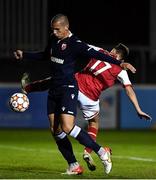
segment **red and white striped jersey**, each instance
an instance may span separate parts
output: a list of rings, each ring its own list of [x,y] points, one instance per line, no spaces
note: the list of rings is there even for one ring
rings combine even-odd
[[[123,86],[131,85],[131,83],[128,76],[127,71],[122,69],[120,66],[106,62],[98,60],[93,58],[90,61],[87,65],[83,70],[82,72],[79,72],[75,74],[75,76],[77,80],[79,88],[80,91],[88,97],[93,100],[98,100],[100,95],[102,91],[114,85],[117,79],[118,80],[122,83]],[[108,53],[108,51],[105,51],[101,49],[98,49],[96,50],[101,51],[105,53]]]

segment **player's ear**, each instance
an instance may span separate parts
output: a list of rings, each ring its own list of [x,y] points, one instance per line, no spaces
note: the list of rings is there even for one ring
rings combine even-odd
[[[69,28],[69,26],[67,24],[65,27],[65,30],[68,30]]]

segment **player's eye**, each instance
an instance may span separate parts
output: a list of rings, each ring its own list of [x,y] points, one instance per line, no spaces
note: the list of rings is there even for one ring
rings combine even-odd
[[[52,28],[52,31],[59,31],[61,29],[59,28]]]

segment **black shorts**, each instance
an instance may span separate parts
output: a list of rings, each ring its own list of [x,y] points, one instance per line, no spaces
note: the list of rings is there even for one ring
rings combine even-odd
[[[57,115],[62,114],[69,114],[75,116],[76,116],[77,108],[78,89],[78,87],[74,85],[65,85],[58,88],[52,89],[49,90],[49,91],[47,103],[47,112],[48,114],[52,114],[53,113]]]

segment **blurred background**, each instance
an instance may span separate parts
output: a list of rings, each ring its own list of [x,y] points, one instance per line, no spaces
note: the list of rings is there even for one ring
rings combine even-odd
[[[134,74],[128,73],[133,84],[141,106],[144,111],[149,113],[153,117],[153,121],[150,123],[139,119],[121,87],[117,85],[101,95],[101,128],[121,129],[132,128],[146,128],[155,129],[156,123],[155,109],[156,95],[156,80],[155,76],[156,58],[156,0],[144,0],[140,1],[132,0],[107,0],[85,1],[80,0],[76,1],[70,0],[0,0],[0,63],[0,127],[13,127],[44,128],[48,127],[48,121],[46,115],[46,92],[33,94],[29,95],[30,99],[30,107],[25,113],[15,113],[11,111],[8,105],[9,97],[15,92],[20,91],[20,80],[23,73],[26,72],[30,73],[31,80],[35,80],[49,76],[49,64],[44,62],[39,62],[27,61],[18,62],[13,59],[13,52],[15,49],[30,50],[44,50],[50,33],[50,21],[53,16],[58,13],[65,13],[69,18],[71,31],[82,40],[90,44],[102,47],[109,50],[121,41],[130,48],[130,54],[127,60],[136,67],[138,73]],[[78,121],[83,127],[85,122],[81,120],[81,112],[78,111]]]

